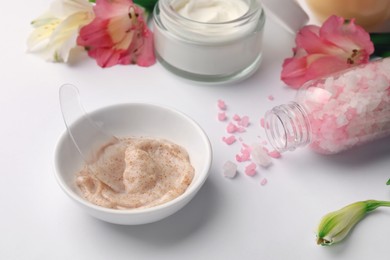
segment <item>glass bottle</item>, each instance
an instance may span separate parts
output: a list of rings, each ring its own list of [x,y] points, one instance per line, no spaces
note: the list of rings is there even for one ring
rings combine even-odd
[[[377,139],[390,136],[390,58],[386,58],[355,67],[326,77],[308,82],[298,91],[295,101],[275,107],[265,114],[265,130],[270,144],[280,152],[295,150],[297,147],[310,146],[314,151],[324,154],[334,154],[368,142]]]

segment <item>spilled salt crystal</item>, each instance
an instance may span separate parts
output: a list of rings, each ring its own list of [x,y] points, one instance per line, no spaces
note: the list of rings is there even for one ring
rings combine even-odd
[[[252,162],[253,163],[251,163],[245,167],[245,171],[246,175],[250,176],[254,176],[256,173],[256,166],[257,168],[256,164]]]
[[[265,177],[264,179],[262,179],[260,183],[262,186],[266,185],[268,181],[267,180]]]
[[[249,117],[247,116],[243,116],[239,122],[238,123],[239,126],[248,127],[249,123]]]
[[[260,120],[260,126],[263,128],[265,128],[265,120],[266,119],[262,118]]]
[[[227,117],[226,118],[226,113],[225,112],[221,112],[219,113],[218,114],[218,120],[221,121],[225,121]]]
[[[222,168],[223,170],[223,175],[228,178],[234,178],[236,176],[237,172],[237,165],[229,160],[227,161],[226,161]]]
[[[248,161],[250,160],[251,152],[251,147],[247,146],[249,145],[243,144],[243,148],[242,146],[240,153],[241,151],[241,154],[237,154],[236,157],[237,162],[241,162]]]
[[[228,133],[234,133],[238,131],[238,127],[234,124],[230,122],[227,127],[226,130]]]
[[[273,151],[268,152],[268,155],[271,157],[276,159],[281,157],[281,153],[275,150]]]
[[[268,98],[268,100],[273,101],[274,100],[274,96],[273,95],[269,95]]]
[[[224,101],[220,99],[221,100],[218,100],[217,104],[218,108],[222,110],[226,110],[226,105]]]
[[[222,137],[222,139],[226,144],[230,145],[234,143],[235,141],[236,143],[236,139],[234,135],[232,135],[228,137]]]
[[[242,120],[241,119],[239,115],[235,114],[233,117],[233,120],[238,121]]]
[[[272,163],[271,160],[271,159],[267,152],[265,151],[263,146],[259,144],[256,144],[252,146],[251,157],[252,155],[252,160],[263,167],[267,167]]]
[[[237,154],[236,157],[236,161],[239,162],[249,161],[250,159],[250,154],[248,153],[243,153],[241,154]]]

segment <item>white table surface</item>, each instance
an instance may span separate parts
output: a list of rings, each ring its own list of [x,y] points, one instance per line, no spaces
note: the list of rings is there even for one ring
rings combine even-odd
[[[208,86],[189,83],[171,74],[158,64],[146,69],[135,66],[118,66],[102,70],[91,58],[83,57],[69,65],[48,63],[34,55],[26,54],[26,39],[31,30],[30,21],[42,13],[49,5],[49,0],[4,1],[0,10],[1,41],[0,100],[1,135],[0,158],[2,169],[0,185],[0,259],[207,259],[295,259],[355,259],[389,259],[390,209],[379,209],[361,222],[344,242],[328,248],[316,246],[314,230],[322,215],[355,201],[369,199],[390,200],[390,188],[384,184],[390,176],[390,138],[335,156],[320,156],[305,148],[284,155],[267,170],[261,169],[257,176],[249,177],[242,173],[244,164],[239,165],[241,173],[232,181],[221,176],[221,167],[227,159],[233,160],[240,147],[238,143],[228,146],[221,142],[226,123],[218,122],[216,102],[219,98],[227,101],[229,114],[249,115],[252,124],[241,137],[248,143],[265,136],[258,123],[265,111],[275,105],[289,101],[294,97],[295,91],[284,86],[279,79],[282,61],[291,54],[294,38],[268,19],[266,24],[263,62],[259,70],[249,79],[236,85]],[[214,158],[209,178],[200,192],[185,208],[168,218],[156,223],[139,226],[123,226],[110,224],[94,219],[82,211],[65,195],[56,182],[53,172],[53,152],[58,137],[65,129],[59,109],[58,92],[60,85],[69,82],[79,87],[85,107],[89,111],[111,104],[138,101],[154,102],[174,107],[194,118],[206,131],[212,143]],[[260,180],[266,176],[268,185],[260,186]],[[267,100],[268,95],[276,96],[274,101]]]

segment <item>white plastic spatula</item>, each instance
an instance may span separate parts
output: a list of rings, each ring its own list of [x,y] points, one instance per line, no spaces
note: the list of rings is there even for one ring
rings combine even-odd
[[[98,151],[102,146],[117,143],[119,139],[114,136],[106,133],[99,127],[96,124],[85,111],[81,103],[78,89],[74,86],[70,84],[65,84],[60,87],[59,94],[60,105],[63,118],[68,132],[77,149],[80,153],[86,163],[89,164],[98,158]]]

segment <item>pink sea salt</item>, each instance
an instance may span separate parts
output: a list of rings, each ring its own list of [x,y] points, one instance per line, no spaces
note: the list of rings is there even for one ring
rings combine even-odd
[[[236,142],[236,137],[233,135],[232,135],[228,137],[222,137],[223,142],[224,142],[229,145],[230,145]]]
[[[238,127],[238,126],[230,122],[227,126],[226,129],[227,132],[229,133],[233,133],[237,132],[239,128]]]
[[[247,116],[243,116],[239,122],[238,121],[238,125],[244,127],[248,127],[249,125],[249,117]]]
[[[263,129],[265,126],[265,119],[264,118],[260,118],[260,125]]]
[[[240,153],[242,154],[237,154],[236,157],[236,161],[238,162],[242,162],[249,161],[250,159],[250,154],[248,153]]]
[[[307,119],[310,123],[310,130],[311,140],[310,147],[320,153],[331,154],[336,153],[367,142],[390,134],[390,57],[377,62],[373,62],[362,66],[356,67],[340,75],[330,76],[323,80],[315,81],[305,90],[305,94],[298,96],[297,102],[304,107],[307,115]],[[290,140],[294,142],[294,137]]]
[[[269,95],[268,98],[268,100],[273,101],[274,100],[274,96],[273,95]]]
[[[281,153],[275,150],[271,151],[268,151],[268,155],[273,158],[277,159],[281,157]]]
[[[234,178],[238,172],[238,167],[244,167],[243,172],[250,177],[256,175],[259,166],[268,167],[271,163],[270,159],[276,156],[272,152],[268,155],[268,150],[263,146],[268,143],[260,136],[256,136],[260,139],[260,143],[253,146],[244,143],[243,135],[239,134],[245,132],[250,124],[250,120],[249,116],[240,116],[239,114],[235,114],[231,117],[232,121],[228,122],[225,110],[227,105],[220,99],[218,102],[218,106],[220,110],[218,114],[218,121],[227,121],[225,126],[226,132],[231,135],[222,136],[221,139],[225,144],[230,145],[234,144],[237,140],[241,143],[241,147],[239,151],[235,156],[236,164],[231,161],[227,161],[223,166],[223,175],[228,178]],[[261,121],[264,126],[264,118]],[[255,149],[261,149],[262,149],[258,151]],[[245,161],[247,165],[244,165]]]
[[[236,113],[233,117],[233,120],[236,121],[240,121],[241,119],[242,118],[238,115]]]
[[[269,181],[265,178],[263,178],[260,183],[262,186],[266,185],[268,182]]]
[[[225,112],[219,112],[218,115],[218,120],[220,121],[224,121],[228,118],[227,117]]]
[[[268,123],[265,122],[265,118],[260,118],[260,126],[265,129],[269,129],[269,127]]]
[[[256,168],[257,168],[256,164],[252,162],[253,163],[251,163],[245,167],[245,171],[246,175],[250,176],[254,176],[256,173]]]
[[[243,146],[240,151],[240,154],[237,154],[236,157],[237,162],[240,162],[249,161],[251,156],[251,147],[247,146],[244,143]]]
[[[222,110],[226,110],[227,107],[224,101],[220,99],[217,101],[217,104],[218,108]]]

